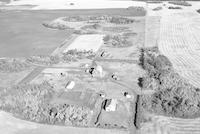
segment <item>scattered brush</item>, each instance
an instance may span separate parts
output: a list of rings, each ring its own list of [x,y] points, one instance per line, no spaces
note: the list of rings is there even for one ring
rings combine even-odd
[[[35,64],[44,65],[51,65],[56,64],[60,62],[60,57],[56,55],[56,56],[41,55],[37,55],[39,56],[32,56],[28,58],[27,57],[27,62]]]
[[[77,61],[81,59],[86,59],[84,58],[90,59],[94,58],[96,54],[91,50],[85,51],[87,50],[80,51],[82,50],[73,49],[72,50],[68,50],[65,54],[64,52],[62,58],[64,62],[72,62]]]
[[[116,34],[118,35],[106,35],[103,40],[104,40],[104,43],[110,46],[119,47],[127,47],[133,45],[131,41],[128,39],[130,38],[124,35]]]
[[[191,6],[193,5],[185,1],[169,1],[168,3],[170,4],[184,6]]]
[[[153,11],[157,11],[162,10],[162,7],[159,6],[159,7],[154,8]]]
[[[29,68],[31,66],[25,61],[24,61],[17,59],[1,59],[0,62],[0,72],[9,73],[16,72],[20,72],[25,70]]]
[[[182,7],[177,7],[179,6],[173,7],[175,6],[169,6],[168,9],[182,9]]]

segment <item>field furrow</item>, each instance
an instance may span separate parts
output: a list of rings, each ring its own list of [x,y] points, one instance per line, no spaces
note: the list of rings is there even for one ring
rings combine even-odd
[[[192,14],[193,15],[187,17],[183,17],[188,14],[184,13],[172,14],[162,17],[161,22],[160,31],[159,50],[170,59],[178,73],[192,84],[195,86],[200,86],[200,82],[199,81],[200,77],[200,73],[198,73],[200,70],[200,55],[199,51],[200,45],[200,39],[198,38],[200,34],[200,30],[196,28],[200,17],[196,15]]]

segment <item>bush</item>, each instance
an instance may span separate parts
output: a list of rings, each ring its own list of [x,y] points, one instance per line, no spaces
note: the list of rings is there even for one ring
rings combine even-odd
[[[87,29],[92,30],[96,30],[102,27],[101,26],[100,24],[94,24],[92,25],[86,25],[82,27],[81,28],[81,29],[85,30],[89,30]]]
[[[197,12],[200,13],[200,9],[198,9]]]
[[[135,12],[139,14],[144,16],[146,13],[146,11],[144,7],[131,6],[126,9],[132,12]]]
[[[104,43],[115,47],[127,47],[132,45],[132,42],[129,40],[128,39],[126,36],[121,35],[117,34],[118,35],[106,35],[103,40],[104,40]]]
[[[81,59],[87,58],[90,59],[94,58],[96,54],[91,50],[85,51],[87,50],[80,51],[76,49],[71,49],[73,50],[68,50],[65,54],[64,52],[62,58],[64,62],[72,62],[77,61]]]
[[[109,22],[111,23],[118,24],[130,24],[135,22],[135,20],[133,19],[129,19],[127,18],[114,16],[114,17],[111,18]]]
[[[65,24],[60,23],[56,22],[46,23],[47,22],[41,24],[43,25],[43,26],[48,28],[61,30],[70,29],[72,30],[72,28],[71,28]]]
[[[153,11],[157,11],[162,10],[162,7],[157,7],[153,9]]]
[[[168,9],[183,9],[181,7],[177,7],[169,6]]]
[[[188,6],[193,6],[191,4],[185,1],[170,1],[167,3],[175,5]]]
[[[38,56],[32,56],[28,58],[27,59],[28,62],[36,64],[45,65],[49,65],[58,64],[60,61],[60,57],[57,55],[53,56],[49,56],[42,55]]]

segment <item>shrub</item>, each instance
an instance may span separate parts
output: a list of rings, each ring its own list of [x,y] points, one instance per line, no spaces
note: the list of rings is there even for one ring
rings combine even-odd
[[[111,23],[118,24],[130,24],[135,22],[135,20],[133,19],[129,19],[127,18],[114,16],[114,17],[111,18],[109,22]]]
[[[167,3],[175,5],[188,6],[193,6],[191,4],[185,1],[170,1]]]
[[[86,25],[82,27],[81,28],[81,29],[85,30],[89,30],[87,29],[92,30],[96,30],[102,27],[101,26],[100,24],[96,24],[96,23],[92,25]]]
[[[71,28],[65,24],[57,22],[51,22],[49,23],[45,22],[41,24],[43,25],[43,26],[48,28],[62,30],[69,29],[73,29]]]
[[[157,11],[162,10],[162,7],[159,6],[159,7],[154,8],[153,11]]]
[[[90,59],[94,58],[96,54],[91,50],[86,51],[86,50],[81,51],[76,49],[71,49],[73,50],[69,50],[65,53],[63,53],[62,59],[66,62],[71,62],[86,58]]]
[[[48,65],[58,64],[60,61],[60,57],[58,55],[52,56],[41,55],[39,56],[32,56],[28,58],[27,57],[27,61],[35,64]]]
[[[168,9],[183,9],[181,7],[177,7],[169,6]]]
[[[200,9],[198,9],[197,12],[200,13]]]
[[[115,47],[127,47],[132,45],[132,42],[125,36],[118,34],[116,35],[106,35],[103,40],[104,40],[104,43]]]

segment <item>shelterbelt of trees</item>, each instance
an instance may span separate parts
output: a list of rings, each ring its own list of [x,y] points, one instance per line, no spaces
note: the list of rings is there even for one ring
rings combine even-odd
[[[141,49],[140,64],[141,67],[145,70],[146,70],[146,75],[143,77],[139,79],[139,85],[141,86],[142,90],[151,90],[156,91],[152,94],[146,95],[141,95],[139,100],[141,111],[145,111],[159,115],[163,115],[172,117],[189,118],[194,118],[200,115],[200,88],[195,87],[189,83],[178,74],[174,69],[172,64],[166,56],[159,54],[158,49],[154,47],[155,48],[149,48]]]

